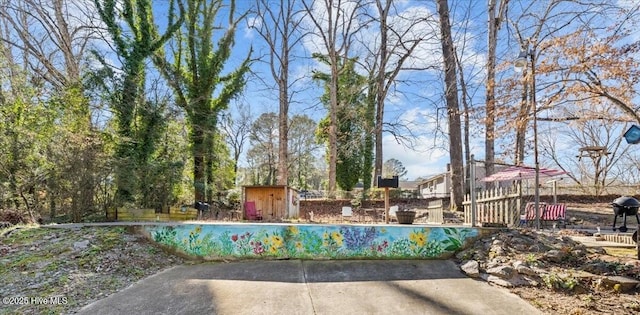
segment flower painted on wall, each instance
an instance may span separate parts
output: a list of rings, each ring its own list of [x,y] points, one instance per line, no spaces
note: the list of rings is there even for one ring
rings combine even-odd
[[[269,248],[269,253],[273,255],[274,255],[278,254],[281,250],[283,246],[283,238],[276,234],[268,238],[267,237]]]
[[[389,245],[387,240],[384,240],[381,244],[373,245],[371,246],[371,250],[377,252],[377,254],[380,253],[382,253],[386,251]]]
[[[339,249],[342,245],[342,236],[338,237],[335,233],[330,233],[332,232],[325,231],[323,234],[323,243],[322,241],[323,249],[324,253],[330,257],[336,257],[338,253]],[[339,240],[340,244],[337,244]]]
[[[186,251],[187,253],[192,254],[197,256],[201,256],[203,254],[202,251],[202,240],[200,239],[199,238],[202,231],[202,227],[197,225],[194,229],[189,232]]]
[[[153,239],[162,244],[174,247],[188,254],[205,257],[230,257],[249,258],[259,256],[298,258],[359,258],[372,257],[395,258],[433,258],[460,249],[468,238],[478,234],[475,229],[461,228],[424,228],[360,226],[292,226],[273,226],[263,225],[257,226],[184,225],[178,226],[149,227]]]
[[[277,235],[273,235],[270,237],[270,241],[272,245],[273,246],[278,248],[282,247],[283,243],[283,239],[281,236]]]
[[[251,252],[255,251],[254,247],[251,243],[253,234],[247,231],[239,234],[237,233],[230,236],[227,234],[224,235],[230,240],[233,245],[231,249],[232,253],[234,253],[239,256],[249,256]]]
[[[151,233],[153,240],[161,244],[173,247],[178,247],[179,245],[177,238],[177,230],[170,226],[166,226],[156,230]]]
[[[386,252],[386,256],[397,258],[411,257],[432,258],[438,257],[442,255],[444,251],[440,241],[436,239],[430,239],[433,230],[430,228],[424,228],[419,230],[413,230],[409,232],[407,237],[397,239],[391,243]]]
[[[313,230],[309,229],[303,229],[305,230],[300,230],[298,234],[289,234],[288,244],[298,244],[300,245],[287,246],[289,257],[300,258],[314,257],[323,251],[323,245],[324,243],[322,234],[320,234]]]
[[[340,230],[344,236],[345,248],[348,250],[353,251],[360,252],[364,249],[368,248],[372,245],[378,234],[375,227],[354,227],[351,226],[347,227],[341,227]]]
[[[409,233],[409,239],[413,244],[414,242],[415,246],[422,247],[426,244],[428,238],[425,231],[417,231],[415,230]]]
[[[251,241],[250,244],[251,245],[253,249],[253,253],[257,255],[261,255],[265,252],[263,244],[259,241]]]
[[[341,233],[337,231],[331,233],[331,238],[335,243],[338,246],[342,246],[343,242],[343,237]]]

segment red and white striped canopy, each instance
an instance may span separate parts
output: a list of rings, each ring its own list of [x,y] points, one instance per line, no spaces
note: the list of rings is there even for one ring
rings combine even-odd
[[[535,178],[535,168],[526,166],[512,166],[482,179],[480,180],[484,182],[505,181],[519,180],[526,179],[530,179]],[[540,177],[550,177],[567,174],[565,171],[546,168],[540,168],[539,173]]]

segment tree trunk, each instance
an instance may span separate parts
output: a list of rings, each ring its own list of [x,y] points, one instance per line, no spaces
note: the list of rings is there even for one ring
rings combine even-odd
[[[485,176],[492,175],[495,171],[494,167],[495,149],[495,63],[497,40],[497,33],[499,20],[496,17],[495,11],[496,7],[496,0],[490,0],[488,6],[488,48],[486,69],[487,73],[486,89],[485,132]],[[492,187],[493,183],[486,183],[488,188]]]
[[[204,147],[204,135],[202,130],[195,128],[192,132],[193,155],[194,161],[194,188],[195,198],[194,202],[203,201],[205,200],[206,183],[206,179],[205,168],[206,167],[205,158],[206,151]]]
[[[447,0],[437,0],[437,7],[439,16],[445,73],[445,83],[446,89],[445,96],[447,104],[449,127],[449,144],[451,167],[451,191],[453,203],[451,207],[457,210],[462,210],[463,194],[463,167],[461,129],[460,112],[459,113],[456,67],[456,63],[453,42],[451,35],[451,27],[449,19],[449,12]]]
[[[471,178],[471,160],[470,135],[470,116],[469,114],[471,109],[467,100],[467,95],[466,83],[464,77],[462,64],[457,59],[457,64],[459,68],[460,74],[460,79],[462,100],[464,112],[463,118],[464,122],[463,131],[464,129],[464,159],[466,162],[466,166],[464,169],[464,193],[466,194],[470,193],[471,184],[471,180],[476,180]]]
[[[136,153],[134,129],[132,125],[135,117],[135,111],[138,101],[139,88],[144,80],[144,69],[141,61],[131,60],[126,71],[122,90],[120,93],[120,99],[115,101],[118,124],[118,134],[121,138],[116,151],[117,162],[116,179],[117,190],[115,195],[119,205],[123,202],[132,202],[135,200],[136,188],[136,170],[141,166],[137,163],[145,157],[139,157],[139,152]]]
[[[387,73],[387,58],[388,53],[387,42],[387,17],[390,4],[389,1],[383,9],[381,3],[377,2],[378,10],[380,14],[380,61],[376,83],[376,110],[375,133],[376,137],[375,150],[375,170],[374,179],[382,175],[383,161],[383,148],[382,144],[383,140],[384,104],[386,91],[385,90],[385,81]]]
[[[287,68],[283,62],[282,68],[283,66],[282,80],[279,81],[279,96],[280,100],[279,123],[279,136],[278,159],[278,167],[277,184],[282,185],[288,185],[288,134],[289,130],[288,119],[288,111],[289,107],[288,96],[288,80],[286,72],[288,71],[288,66]]]
[[[214,148],[215,144],[215,140],[216,135],[212,134],[215,131],[209,131],[209,135],[205,141],[205,148],[207,153],[205,160],[205,175],[206,183],[205,196],[203,200],[209,203],[214,200],[215,192],[220,191],[220,187],[215,187],[216,180],[214,177],[214,170],[220,168],[220,160],[217,156],[216,150]],[[218,165],[213,164],[218,161]]]
[[[331,73],[330,96],[330,110],[329,117],[330,115],[329,138],[329,175],[328,184],[329,198],[334,198],[336,190],[337,152],[337,120],[338,102],[337,98],[338,78],[337,59],[336,52],[330,52],[331,60]]]
[[[131,125],[134,116],[136,100],[135,96],[137,88],[135,87],[138,80],[135,79],[136,74],[127,74],[124,80],[124,85],[121,98],[118,102],[116,111],[118,120],[118,135],[121,139],[116,150],[117,165],[116,168],[116,199],[119,203],[124,202],[130,202],[134,200],[136,182],[134,174],[136,167],[136,162],[133,157],[135,150],[132,144],[134,139],[133,131]]]
[[[516,118],[516,131],[515,152],[515,156],[514,160],[516,165],[521,165],[524,161],[524,157],[526,134],[527,129],[529,120],[529,114],[530,112],[528,98],[528,90],[526,82],[523,89],[522,99],[522,103],[520,109]],[[527,74],[522,74],[525,76]]]
[[[375,160],[374,151],[375,143],[374,132],[375,128],[376,104],[375,99],[372,95],[368,95],[367,100],[365,116],[366,135],[365,138],[363,152],[363,161],[364,165],[362,171],[362,179],[364,192],[362,195],[364,200],[365,199],[369,190],[372,186],[373,180],[375,178],[374,166]],[[371,93],[371,89],[372,85],[370,84],[370,88],[369,92]]]
[[[381,108],[379,104],[376,109],[375,136],[375,154],[374,179],[374,185],[376,185],[375,180],[377,177],[382,175],[383,161],[383,152],[382,139],[383,135],[382,128],[382,123],[383,116],[380,112]]]
[[[53,223],[57,215],[57,205],[56,201],[57,193],[59,189],[56,184],[57,182],[57,176],[52,176],[51,178],[47,180],[47,196],[49,200],[50,219]]]

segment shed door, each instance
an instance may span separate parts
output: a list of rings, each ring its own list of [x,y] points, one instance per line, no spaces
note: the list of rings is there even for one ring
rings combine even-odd
[[[246,200],[254,200],[258,209],[262,211],[262,214],[265,219],[271,219],[275,218],[278,219],[286,217],[286,198],[284,195],[285,191],[283,188],[271,187],[257,187],[250,190],[252,191],[247,191],[247,195]]]

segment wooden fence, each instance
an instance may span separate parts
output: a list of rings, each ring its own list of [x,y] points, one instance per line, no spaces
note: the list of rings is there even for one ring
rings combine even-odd
[[[121,208],[111,208],[107,210],[107,219],[117,221],[176,221],[195,220],[198,216],[198,211],[191,207],[181,208],[171,207],[168,213],[157,213],[155,209]]]
[[[481,191],[476,194],[476,224],[483,226],[513,226],[518,224],[522,202],[522,195],[520,191],[517,187],[509,188],[499,188]],[[464,225],[472,225],[471,204],[471,195],[466,194],[463,202],[464,212]]]
[[[416,212],[416,219],[418,222],[430,224],[444,224],[444,207],[442,199],[437,199],[428,202],[427,208],[417,208],[411,209]]]
[[[429,201],[427,209],[428,211],[428,217],[427,222],[429,223],[442,224],[444,223],[444,212],[443,201],[442,199],[439,199],[435,200]]]

